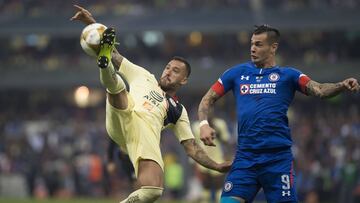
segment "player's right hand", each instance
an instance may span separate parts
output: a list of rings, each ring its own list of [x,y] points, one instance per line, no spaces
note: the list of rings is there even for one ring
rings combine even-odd
[[[74,5],[74,6],[77,10],[77,11],[74,16],[70,19],[71,21],[76,20],[80,21],[87,25],[94,23],[96,23],[96,22],[92,15],[89,11],[82,7],[78,5]]]
[[[220,167],[216,170],[219,172],[225,173],[226,172],[230,171],[231,167],[233,162],[231,161],[225,161],[224,163],[218,164],[219,166]]]
[[[342,82],[346,89],[347,89],[352,92],[359,92],[360,90],[360,86],[357,80],[353,78],[349,78],[347,79]]]
[[[216,131],[207,124],[206,124],[200,127],[200,139],[205,145],[210,146],[217,146],[214,144],[214,140],[216,136]]]

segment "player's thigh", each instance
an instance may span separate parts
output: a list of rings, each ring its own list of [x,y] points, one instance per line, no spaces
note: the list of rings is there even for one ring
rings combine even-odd
[[[290,158],[271,163],[261,169],[259,177],[259,180],[263,188],[266,198],[269,203],[288,202],[297,202],[297,197],[295,185],[295,174],[293,168],[293,162]]]
[[[257,173],[255,169],[256,168],[242,168],[240,169],[232,168],[225,180],[224,187],[223,185],[222,199],[226,197],[235,197],[240,198],[247,201],[248,202],[252,202],[260,188],[260,185],[257,180]]]
[[[115,94],[113,94],[107,93],[107,97],[110,104],[111,105],[115,108],[122,110],[124,110],[128,108],[128,98],[127,94],[128,94],[126,90],[124,90],[119,93]]]
[[[131,96],[127,95],[129,103],[128,109],[124,110],[121,110],[114,107],[109,103],[109,100],[107,100],[106,105],[106,129],[109,135],[112,139],[114,141],[119,145],[121,149],[125,152],[127,151],[126,146],[125,146],[129,139],[133,139],[133,135],[138,132],[136,132],[137,128],[137,126],[133,118],[133,109],[135,105]]]
[[[159,164],[156,162],[152,160],[145,159],[141,159],[138,163],[138,181],[141,186],[148,186],[163,187],[163,171]]]

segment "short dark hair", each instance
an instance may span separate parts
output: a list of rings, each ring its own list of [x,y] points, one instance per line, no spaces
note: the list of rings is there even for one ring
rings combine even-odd
[[[184,63],[187,71],[187,77],[189,77],[191,73],[191,68],[190,63],[184,58],[179,56],[175,56],[171,59],[173,60],[177,60],[180,61]]]
[[[257,35],[258,34],[267,33],[267,37],[270,44],[275,43],[279,43],[280,39],[280,34],[279,30],[266,24],[264,24],[259,26],[255,25],[255,31],[254,29],[253,34]]]

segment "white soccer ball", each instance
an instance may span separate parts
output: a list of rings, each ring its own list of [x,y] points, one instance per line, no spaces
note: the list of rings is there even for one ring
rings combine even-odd
[[[92,23],[94,24],[87,25],[82,31],[80,38],[80,44],[82,48],[88,55],[97,57],[96,56],[98,55],[100,47],[100,42],[101,36],[104,31],[107,27],[105,25],[98,23]]]

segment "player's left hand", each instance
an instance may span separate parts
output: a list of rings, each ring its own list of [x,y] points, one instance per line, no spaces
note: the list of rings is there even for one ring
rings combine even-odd
[[[231,161],[226,161],[220,164],[218,164],[219,169],[218,167],[217,171],[220,172],[224,173],[230,171],[231,167],[233,162]]]
[[[357,80],[353,78],[349,78],[347,79],[342,82],[346,89],[347,89],[352,92],[358,92],[360,89],[360,88],[359,84]]]
[[[80,21],[87,25],[94,23],[96,23],[96,22],[92,15],[89,11],[82,7],[78,5],[74,5],[74,6],[77,10],[77,11],[74,16],[70,19],[71,21],[76,20]]]

